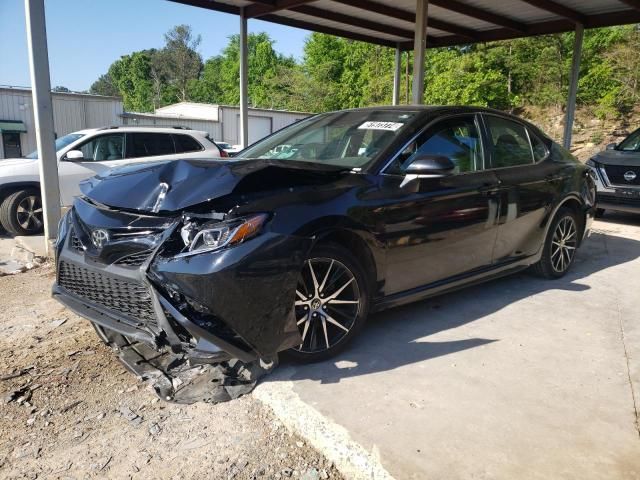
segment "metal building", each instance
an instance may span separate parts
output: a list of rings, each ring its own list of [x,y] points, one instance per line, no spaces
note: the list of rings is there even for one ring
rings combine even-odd
[[[242,143],[240,132],[240,108],[236,106],[217,105],[188,102],[181,102],[176,104],[158,108],[154,114],[127,112],[123,114],[124,124],[172,126],[177,125],[207,131],[213,139],[223,141],[233,145]],[[248,145],[290,124],[308,117],[311,113],[264,109],[248,108],[248,118],[249,128]]]
[[[241,144],[239,132],[240,112],[239,107],[184,102],[160,108],[154,113],[141,113],[125,112],[121,98],[77,93],[64,93],[52,92],[55,135],[59,137],[78,130],[114,125],[141,125],[180,126],[207,131],[213,139],[233,144]],[[0,87],[0,159],[21,157],[37,149],[31,90],[26,88],[12,87]],[[310,115],[309,113],[249,108],[249,142],[252,143],[275,131]]]
[[[52,98],[55,135],[59,137],[78,130],[109,125],[117,125],[122,123],[123,104],[121,98],[77,93],[61,93],[53,92]],[[30,89],[17,87],[0,87],[0,158],[12,158],[24,156],[37,149],[32,94]]]

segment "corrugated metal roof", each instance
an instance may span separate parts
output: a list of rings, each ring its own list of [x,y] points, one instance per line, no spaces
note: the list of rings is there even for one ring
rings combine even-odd
[[[640,0],[430,0],[427,46],[431,48],[505,39],[551,33],[573,31],[578,22],[589,28],[627,24],[640,23]],[[258,18],[262,20],[373,43],[410,49],[413,43],[413,29],[416,5],[416,0],[178,0],[170,0],[179,3],[236,14],[243,8],[248,18]]]

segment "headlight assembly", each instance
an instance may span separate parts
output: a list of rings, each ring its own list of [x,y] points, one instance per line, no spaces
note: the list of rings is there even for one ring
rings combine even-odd
[[[185,245],[185,250],[180,254],[181,256],[213,251],[227,247],[239,244],[259,234],[263,226],[267,219],[267,214],[258,214],[250,216],[232,219],[220,222],[209,222],[199,225],[192,221],[186,221],[180,232],[183,241]]]

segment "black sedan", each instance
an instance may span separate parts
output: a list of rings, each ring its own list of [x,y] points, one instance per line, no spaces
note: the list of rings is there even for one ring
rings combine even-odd
[[[53,290],[55,298],[91,320],[104,340],[121,345],[135,343],[154,350],[172,352],[195,363],[272,361],[282,351],[305,362],[325,359],[341,350],[361,329],[371,313],[532,267],[542,276],[553,279],[566,274],[589,227],[595,211],[595,186],[589,170],[534,126],[514,116],[482,108],[407,106],[358,109],[317,115],[283,129],[249,147],[234,160],[177,160],[125,167],[86,181],[74,206],[62,220],[57,247],[57,279]]]

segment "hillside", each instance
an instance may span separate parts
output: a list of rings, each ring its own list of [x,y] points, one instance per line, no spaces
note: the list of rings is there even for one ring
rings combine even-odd
[[[597,152],[603,150],[610,143],[618,143],[630,133],[640,127],[640,105],[629,114],[617,119],[599,119],[591,108],[584,107],[577,110],[573,133],[572,153],[584,162]],[[558,142],[562,142],[564,118],[564,113],[559,109],[545,109],[528,107],[522,111],[516,113],[534,123]]]

